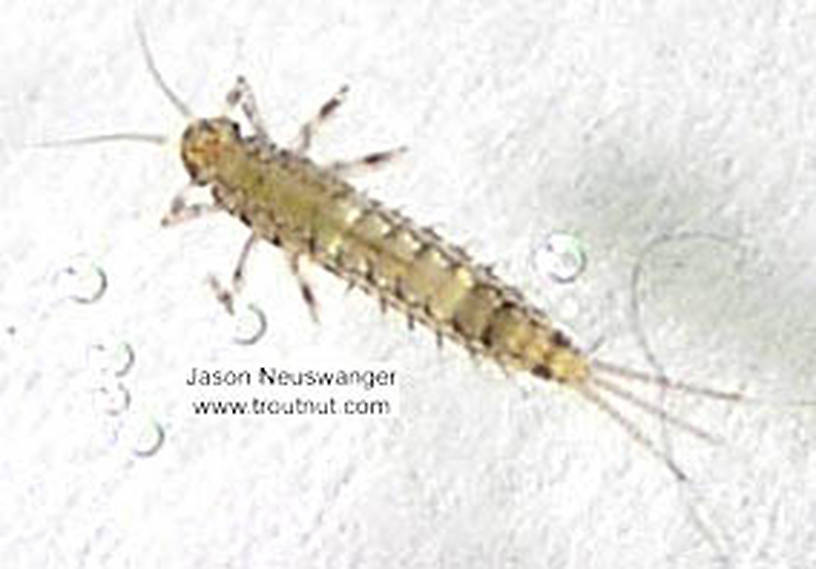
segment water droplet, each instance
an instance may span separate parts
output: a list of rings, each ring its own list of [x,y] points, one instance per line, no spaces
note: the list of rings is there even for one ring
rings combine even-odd
[[[94,403],[97,408],[106,414],[113,416],[117,416],[127,410],[130,405],[131,399],[130,393],[124,385],[119,381],[112,385],[103,385],[94,391]]]
[[[68,298],[80,304],[89,304],[98,301],[103,295],[107,287],[107,277],[104,271],[98,266],[86,260],[79,258],[61,269],[55,274],[54,284],[58,291],[61,298]]]
[[[132,445],[132,451],[135,456],[143,458],[149,457],[155,455],[163,445],[165,438],[165,432],[162,426],[156,421],[151,419],[135,434]]]
[[[132,367],[135,361],[135,354],[133,349],[130,344],[126,342],[122,342],[111,347],[104,344],[94,344],[89,346],[87,354],[88,364],[91,369],[105,376],[122,377],[126,375]]]
[[[246,308],[238,311],[234,317],[235,327],[235,331],[233,339],[236,343],[243,345],[250,345],[256,343],[265,333],[267,329],[267,321],[264,312],[253,304],[249,304]]]
[[[551,279],[559,283],[567,283],[576,280],[585,270],[587,263],[587,257],[583,243],[575,237],[567,233],[556,232],[550,234],[541,242],[535,246],[532,252],[532,263],[536,270],[547,275]]]

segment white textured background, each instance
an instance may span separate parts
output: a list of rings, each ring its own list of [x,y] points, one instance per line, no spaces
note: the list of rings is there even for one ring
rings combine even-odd
[[[318,136],[315,158],[352,156],[405,143],[412,151],[395,165],[357,181],[359,186],[467,247],[575,332],[585,346],[603,338],[602,357],[644,368],[630,309],[630,273],[647,243],[671,234],[716,234],[666,242],[643,259],[639,296],[645,337],[668,373],[705,386],[743,389],[763,399],[815,398],[816,272],[813,255],[816,232],[816,6],[804,1],[424,1],[412,2],[222,1],[200,2],[5,2],[0,23],[0,326],[0,558],[2,567],[464,567],[813,567],[816,563],[816,414],[782,407],[724,406],[668,394],[667,408],[728,439],[716,448],[668,431],[673,452],[694,481],[681,486],[608,420],[571,394],[475,364],[456,347],[437,352],[430,333],[406,334],[402,318],[379,315],[373,303],[315,270],[308,271],[322,305],[322,325],[313,327],[279,253],[264,246],[252,259],[245,298],[261,305],[274,325],[258,344],[248,349],[230,342],[230,325],[202,282],[209,271],[229,275],[246,231],[231,219],[213,218],[162,231],[157,221],[186,177],[174,153],[142,144],[31,150],[26,142],[132,130],[177,136],[184,124],[149,78],[134,31],[134,14],[140,12],[159,66],[170,84],[200,114],[216,113],[237,72],[254,85],[271,130],[283,142],[344,81],[353,87],[341,114]],[[317,353],[330,365],[349,354],[399,370],[402,412],[397,420],[199,418],[189,410],[195,394],[182,385],[190,367],[313,362]],[[94,401],[101,380],[86,359],[89,345],[131,343],[137,363],[122,380],[132,399],[127,412],[109,417]],[[553,229],[571,232],[585,244],[590,266],[577,282],[558,286],[530,266],[530,254]],[[60,298],[52,276],[79,254],[103,267],[111,281],[103,300],[83,307]],[[135,456],[155,422],[167,437],[151,458]],[[660,426],[640,419],[645,430],[656,436]]]

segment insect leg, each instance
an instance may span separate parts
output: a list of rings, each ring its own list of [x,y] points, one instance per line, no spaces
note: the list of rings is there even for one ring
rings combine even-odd
[[[187,185],[174,197],[171,203],[170,210],[161,218],[161,226],[168,226],[173,225],[200,217],[206,214],[218,212],[224,210],[221,205],[213,203],[206,203],[186,204],[186,193],[191,190],[193,186]]]
[[[257,135],[263,143],[268,145],[270,141],[269,135],[252,90],[245,78],[242,76],[238,76],[234,87],[228,93],[226,99],[231,108],[240,103],[240,107],[255,131]]]
[[[244,277],[246,264],[249,254],[255,244],[260,240],[260,236],[253,231],[243,245],[240,255],[232,276],[231,289],[223,287],[214,275],[209,275],[208,281],[214,292],[218,301],[224,306],[228,313],[234,314],[234,299],[243,287],[245,281]]]
[[[295,253],[290,253],[290,266],[297,280],[302,296],[308,307],[312,318],[317,323],[319,322],[317,304],[316,300],[311,287],[300,272],[299,267],[299,254]]]
[[[243,287],[245,280],[244,276],[246,264],[249,254],[253,247],[260,239],[259,235],[254,232],[249,236],[244,245],[240,254],[239,259],[232,275],[232,286],[233,294],[238,294]]]
[[[386,151],[375,152],[354,160],[346,161],[337,161],[328,165],[329,170],[338,175],[351,176],[369,171],[393,160],[407,151],[406,145]]]
[[[327,101],[322,105],[316,115],[302,126],[297,137],[289,146],[290,150],[297,156],[302,156],[307,152],[310,147],[313,136],[319,126],[334,114],[334,113],[343,101],[349,89],[348,85],[342,85],[338,91]]]

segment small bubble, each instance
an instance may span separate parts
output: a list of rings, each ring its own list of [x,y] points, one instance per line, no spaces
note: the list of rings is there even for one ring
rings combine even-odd
[[[89,346],[87,354],[88,364],[93,370],[105,376],[122,377],[128,373],[132,367],[135,361],[135,354],[133,349],[130,344],[126,342],[122,342],[112,347],[102,344],[94,344]]]
[[[535,246],[532,252],[532,263],[537,271],[544,273],[551,279],[559,283],[567,283],[576,280],[585,270],[587,263],[587,258],[584,246],[580,240],[569,234],[557,232],[550,234],[540,243]]]
[[[127,389],[120,381],[113,385],[104,385],[95,390],[94,404],[98,409],[107,414],[112,416],[116,416],[127,410],[130,405],[131,399],[130,393]]]
[[[150,457],[156,454],[163,445],[165,438],[165,432],[163,427],[157,421],[150,419],[135,435],[132,445],[132,451],[135,456],[143,458]]]
[[[237,344],[244,345],[250,345],[256,343],[265,333],[267,329],[267,321],[264,312],[253,304],[249,304],[245,309],[241,310],[234,316],[235,328],[233,339]]]
[[[54,283],[61,297],[71,299],[80,304],[89,304],[98,301],[103,295],[107,287],[107,277],[104,271],[98,266],[88,261],[82,259],[78,259],[59,270],[54,277]]]

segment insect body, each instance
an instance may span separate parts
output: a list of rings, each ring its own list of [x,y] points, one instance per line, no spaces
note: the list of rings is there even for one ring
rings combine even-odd
[[[497,360],[501,365],[565,382],[584,382],[588,373],[588,363],[560,331],[554,329],[547,318],[483,267],[474,264],[463,251],[446,243],[432,231],[419,228],[413,221],[364,196],[334,174],[289,151],[272,148],[257,139],[242,139],[237,124],[223,118],[196,120],[183,135],[181,157],[194,183],[209,185],[217,208],[222,208],[243,220],[251,228],[254,238],[262,238],[280,246],[293,257],[303,255],[391,306],[475,352]]]
[[[701,438],[712,439],[708,433],[667,413],[610,380],[643,382],[723,400],[742,399],[739,394],[710,390],[633,371],[588,358],[536,307],[456,246],[451,245],[431,230],[363,195],[342,178],[351,169],[383,163],[400,153],[402,149],[372,154],[356,161],[319,166],[305,156],[316,128],[338,108],[346,91],[345,86],[321,108],[316,117],[303,126],[295,143],[282,149],[271,142],[247,82],[241,77],[226,98],[230,106],[240,105],[256,134],[243,137],[238,124],[224,115],[207,119],[196,118],[169,88],[157,70],[140,26],[139,35],[150,73],[177,109],[190,119],[181,141],[181,158],[190,178],[190,186],[210,186],[213,202],[208,204],[187,204],[185,190],[175,197],[162,222],[167,226],[211,212],[227,211],[241,220],[251,229],[228,290],[211,277],[211,282],[222,304],[231,312],[234,296],[242,286],[245,261],[254,245],[262,239],[282,248],[287,254],[306,302],[316,319],[316,302],[309,286],[297,269],[303,256],[378,299],[384,309],[389,306],[406,314],[410,328],[417,321],[435,331],[440,342],[446,336],[472,353],[493,360],[506,369],[530,373],[537,377],[558,382],[574,390],[621,425],[642,447],[662,460],[679,479],[686,478],[681,469],[630,421],[608,402],[601,392],[623,400]],[[145,134],[121,134],[82,138],[70,142],[125,140],[161,142],[163,138]]]

